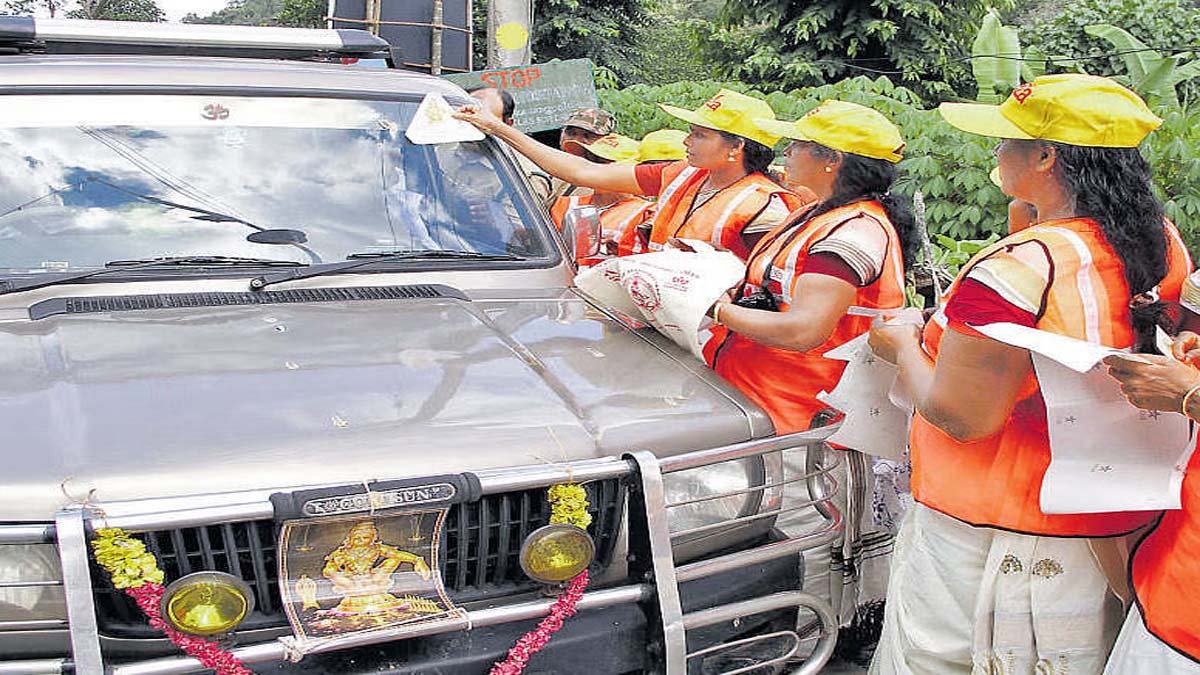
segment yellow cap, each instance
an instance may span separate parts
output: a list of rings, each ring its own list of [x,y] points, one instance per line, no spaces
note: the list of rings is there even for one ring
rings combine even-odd
[[[1017,87],[1006,101],[999,105],[952,103],[942,103],[938,111],[952,125],[964,131],[984,136],[1012,139],[1039,139],[1081,146],[1124,148],[1136,147],[1152,131],[1162,123],[1137,94],[1108,78],[1074,73],[1043,76]]]
[[[638,160],[640,162],[668,160],[681,160],[686,158],[686,148],[683,140],[688,136],[687,132],[673,129],[662,129],[646,134],[643,138],[640,145]]]
[[[788,122],[771,119],[759,119],[755,122],[766,131],[797,140],[814,142],[836,150],[895,163],[901,161],[904,142],[898,128],[883,115],[875,110],[858,104],[836,100],[826,100],[795,122]]]
[[[631,138],[618,134],[611,134],[601,137],[589,143],[582,143],[581,145],[597,156],[621,164],[630,164],[638,162],[639,152],[639,142]]]
[[[658,104],[665,112],[688,123],[703,127],[727,132],[759,143],[769,148],[779,141],[779,135],[764,130],[754,123],[755,119],[775,119],[775,115],[769,104],[759,99],[727,89],[723,89],[693,111],[664,104]]]

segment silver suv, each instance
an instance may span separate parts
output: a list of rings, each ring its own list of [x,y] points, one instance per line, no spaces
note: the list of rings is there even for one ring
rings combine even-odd
[[[548,520],[547,486],[568,480],[585,484],[592,516],[591,582],[577,614],[530,664],[530,673],[765,672],[794,667],[802,638],[819,636],[802,672],[820,670],[837,637],[828,603],[801,591],[802,552],[839,538],[843,519],[832,503],[834,454],[823,452],[829,428],[777,438],[763,412],[671,343],[592,302],[572,286],[574,241],[588,241],[587,219],[573,219],[562,238],[536,203],[510,154],[492,141],[413,145],[403,135],[424,96],[435,92],[454,105],[467,100],[461,88],[425,75],[344,65],[342,58],[390,57],[386,43],[361,32],[0,19],[0,439],[5,467],[0,495],[0,673],[187,673],[203,669],[162,637],[92,559],[88,541],[99,528],[124,528],[143,540],[171,581],[206,570],[240,579],[255,608],[220,643],[260,672],[482,673],[548,610],[556,587],[532,580],[521,568],[521,546]],[[446,509],[433,556],[447,596],[466,621],[405,632],[365,631],[298,656],[280,639],[292,634],[281,597],[281,506],[314,491],[348,497],[342,510],[353,515],[427,496]],[[789,536],[773,528],[779,513],[807,512],[818,526]],[[358,504],[353,495],[389,492],[398,502]],[[788,456],[803,459],[804,471],[784,476]],[[431,484],[459,487],[431,498]]]

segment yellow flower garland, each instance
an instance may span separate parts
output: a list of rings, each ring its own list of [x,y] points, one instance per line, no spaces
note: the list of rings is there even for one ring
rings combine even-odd
[[[113,585],[118,589],[137,588],[148,582],[159,584],[164,581],[164,572],[158,566],[154,555],[146,550],[143,542],[133,538],[119,528],[105,528],[96,530],[92,545],[95,557],[98,563],[110,573]]]
[[[551,514],[549,522],[553,524],[564,523],[574,525],[585,531],[592,521],[592,516],[587,510],[589,504],[585,487],[575,483],[561,483],[549,487],[547,498],[551,506]]]

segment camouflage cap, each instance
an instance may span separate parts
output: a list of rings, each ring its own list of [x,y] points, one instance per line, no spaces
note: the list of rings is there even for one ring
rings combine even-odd
[[[616,128],[616,121],[612,114],[600,108],[580,108],[572,112],[563,124],[564,127],[578,127],[602,136],[613,134]]]

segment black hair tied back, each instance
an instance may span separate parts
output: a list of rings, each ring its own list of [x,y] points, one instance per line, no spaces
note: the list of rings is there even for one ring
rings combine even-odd
[[[1136,148],[1100,148],[1051,143],[1057,153],[1057,161],[1065,187],[1075,198],[1077,215],[1097,222],[1122,263],[1125,278],[1129,287],[1131,319],[1136,338],[1135,350],[1148,353],[1155,352],[1155,327],[1173,328],[1169,307],[1158,299],[1157,287],[1167,274],[1167,237],[1165,232],[1163,205],[1153,192],[1150,166]]]

